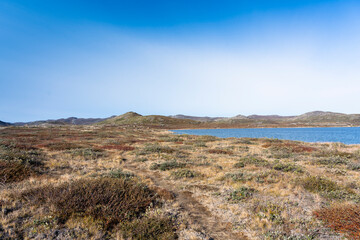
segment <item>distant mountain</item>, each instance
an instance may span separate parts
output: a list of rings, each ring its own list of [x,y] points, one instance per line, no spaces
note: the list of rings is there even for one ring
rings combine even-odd
[[[188,119],[197,121],[201,121],[205,122],[214,121],[222,119],[224,119],[224,117],[209,117],[205,116],[205,117],[192,116],[177,114],[179,115],[168,116],[172,118],[183,119]]]
[[[252,119],[263,120],[284,120],[294,117],[292,116],[287,116],[271,115],[250,115],[246,118]]]
[[[201,122],[189,119],[181,119],[170,117],[158,115],[153,115],[143,116],[137,113],[133,112],[127,112],[125,114],[113,117],[98,123],[96,124],[101,124],[101,125],[105,124],[114,125],[131,125],[152,126],[167,127],[176,126],[180,126],[187,125],[185,126],[193,125],[197,125]]]
[[[107,118],[84,118],[68,117],[70,118],[65,118],[53,120],[44,120],[28,122],[18,122],[13,124],[13,125],[18,126],[23,126],[28,125],[26,126],[43,125],[49,124],[60,125],[89,125],[106,120]]]
[[[130,125],[154,127],[167,128],[222,128],[240,128],[263,127],[328,127],[351,126],[360,126],[360,114],[348,114],[320,111],[315,111],[296,116],[262,115],[251,115],[247,116],[241,115],[237,115],[233,117],[203,117],[183,115],[166,116],[154,115],[143,116],[135,112],[128,112],[124,114],[107,118],[78,118],[74,117],[52,120],[48,120],[29,122],[20,122],[12,124],[0,121],[0,126],[7,126],[12,125],[17,126],[56,125],[89,125],[93,124],[102,125]]]
[[[13,125],[11,123],[7,123],[7,122],[0,121],[0,127],[3,127]]]
[[[347,114],[331,112],[315,111],[313,112],[309,112],[292,118],[291,120],[297,122],[319,123],[343,123],[356,124],[360,125],[360,114]]]

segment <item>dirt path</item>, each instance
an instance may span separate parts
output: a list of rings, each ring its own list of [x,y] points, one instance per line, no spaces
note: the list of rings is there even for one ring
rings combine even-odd
[[[174,184],[167,180],[162,178],[162,176],[157,172],[151,172],[145,169],[140,169],[139,166],[132,165],[131,163],[127,163],[122,167],[125,169],[133,172],[137,175],[142,177],[146,179],[150,179],[155,186],[166,190],[172,192],[175,196],[175,201],[180,205],[180,211],[184,212],[188,217],[187,221],[192,225],[200,226],[201,232],[205,234],[209,240],[219,240],[217,239],[226,240],[230,240],[247,239],[244,234],[234,233],[232,231],[230,222],[226,222],[218,216],[214,216],[209,210],[192,196],[192,192],[188,191],[184,191],[178,190]]]

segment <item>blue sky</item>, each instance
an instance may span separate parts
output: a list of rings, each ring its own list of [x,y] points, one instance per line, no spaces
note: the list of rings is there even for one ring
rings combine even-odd
[[[105,117],[131,111],[147,114],[161,114],[166,115],[179,114],[218,116],[233,116],[239,114],[270,114],[293,115],[315,110],[323,110],[359,114],[360,90],[360,1],[296,1],[255,1],[213,1],[209,0],[197,1],[139,1],[31,0],[1,0],[0,8],[0,120],[12,122],[75,116],[80,117]]]

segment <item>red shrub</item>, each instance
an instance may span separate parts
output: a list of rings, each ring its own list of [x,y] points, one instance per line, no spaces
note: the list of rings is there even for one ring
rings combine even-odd
[[[337,232],[342,233],[346,235],[351,239],[360,239],[360,205],[351,204],[353,205],[347,204],[349,205],[336,205],[331,207],[318,210],[313,213],[315,217],[321,220],[329,227],[333,229]]]

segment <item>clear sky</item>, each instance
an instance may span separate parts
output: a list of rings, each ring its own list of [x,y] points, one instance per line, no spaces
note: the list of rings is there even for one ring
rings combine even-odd
[[[160,1],[114,0],[0,0],[0,120],[10,122],[60,118],[73,116],[82,117],[104,117],[121,114],[128,111],[135,111],[144,114],[159,114],[166,115],[179,114],[217,116],[233,116],[239,114],[270,114],[293,115],[315,110],[321,110],[360,114],[360,1],[282,0],[164,0]]]

